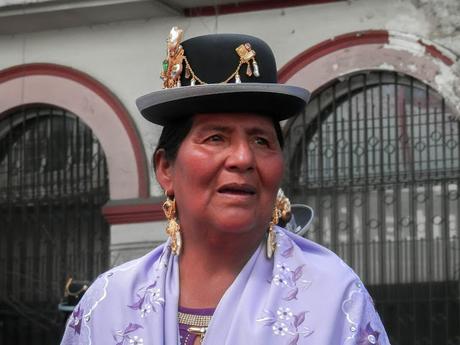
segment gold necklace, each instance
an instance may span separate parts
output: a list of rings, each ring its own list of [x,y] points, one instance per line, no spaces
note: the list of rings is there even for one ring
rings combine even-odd
[[[211,320],[212,316],[206,315],[199,315],[191,314],[180,312],[178,312],[178,319],[179,323],[188,326],[187,331],[200,337],[200,342],[201,344],[207,331],[208,327]]]

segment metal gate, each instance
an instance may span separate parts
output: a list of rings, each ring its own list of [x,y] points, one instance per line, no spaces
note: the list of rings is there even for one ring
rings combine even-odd
[[[287,125],[286,155],[288,164],[283,188],[293,201],[306,202],[315,209],[317,217],[307,237],[330,248],[350,264],[365,282],[374,298],[393,345],[456,345],[460,343],[460,125],[440,95],[428,86],[410,77],[390,72],[369,71],[353,74],[331,83],[316,93],[304,112]]]
[[[77,279],[92,279],[108,266],[109,231],[99,209],[108,199],[108,184],[105,157],[100,145],[90,130],[74,115],[62,109],[45,106],[35,106],[2,114],[0,126],[0,344],[58,344],[62,333],[63,317],[56,309],[62,295],[66,278],[71,276]]]

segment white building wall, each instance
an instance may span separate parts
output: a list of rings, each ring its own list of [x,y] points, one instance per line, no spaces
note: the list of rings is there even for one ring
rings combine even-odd
[[[133,224],[127,224],[111,225],[111,245],[110,247],[111,257],[110,261],[113,266],[123,263],[133,258],[141,256],[166,240],[166,235],[164,230],[166,227],[166,221],[160,222],[153,222]]]
[[[384,29],[404,32],[426,36],[430,26],[422,9],[418,9],[409,1],[396,1],[364,0],[305,6],[221,16],[188,18],[180,17],[171,17],[158,20],[112,23],[90,27],[71,28],[51,31],[5,36],[0,36],[0,69],[24,63],[43,62],[59,64],[75,68],[88,74],[107,86],[121,101],[132,115],[142,136],[147,156],[151,157],[160,129],[144,120],[139,114],[133,101],[139,96],[161,88],[159,73],[165,52],[165,41],[171,26],[175,25],[184,28],[186,38],[216,32],[234,32],[251,34],[265,39],[274,51],[279,68],[301,52],[317,43],[347,32],[375,29]],[[162,194],[152,182],[152,194]]]
[[[165,54],[166,38],[171,27],[175,25],[185,29],[185,39],[203,34],[228,32],[252,34],[266,40],[273,50],[280,68],[297,55],[314,45],[338,35],[363,30],[385,30],[399,32],[430,40],[460,55],[460,2],[456,0],[350,0],[346,1],[227,15],[203,17],[171,17],[110,23],[97,25],[9,35],[0,35],[0,70],[17,65],[37,62],[59,64],[77,69],[94,78],[110,89],[128,110],[136,124],[145,147],[145,153],[149,163],[161,129],[143,119],[136,109],[134,101],[139,96],[161,88],[159,73]],[[153,243],[164,237],[161,223],[150,223],[112,226],[112,249],[121,253],[125,243],[127,249],[133,243],[146,242]],[[150,166],[151,186],[151,195],[162,195],[155,181]],[[453,65],[453,70],[458,70],[458,66]],[[125,255],[123,260],[131,256]]]

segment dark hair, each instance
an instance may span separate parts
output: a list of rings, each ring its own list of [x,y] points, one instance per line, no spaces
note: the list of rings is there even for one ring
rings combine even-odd
[[[165,157],[167,161],[172,162],[176,159],[177,155],[179,149],[181,144],[190,131],[192,127],[193,123],[193,117],[191,116],[182,121],[168,124],[164,126],[162,131],[157,145],[154,152],[154,158],[159,150],[163,149],[165,152]],[[272,120],[281,149],[283,149],[284,145],[284,140],[282,130],[279,122],[273,119]],[[153,158],[154,170],[156,170],[155,161]]]

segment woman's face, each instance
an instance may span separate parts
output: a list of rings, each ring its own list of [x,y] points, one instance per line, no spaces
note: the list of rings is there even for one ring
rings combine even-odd
[[[171,163],[164,162],[164,158],[158,163],[157,176],[163,188],[170,194],[175,195],[181,226],[186,232],[189,226],[205,227],[209,230],[214,229],[218,231],[240,233],[254,231],[265,231],[271,218],[274,201],[283,174],[283,157],[274,126],[271,119],[255,114],[199,114],[194,117],[193,126],[181,145],[175,161]]]

